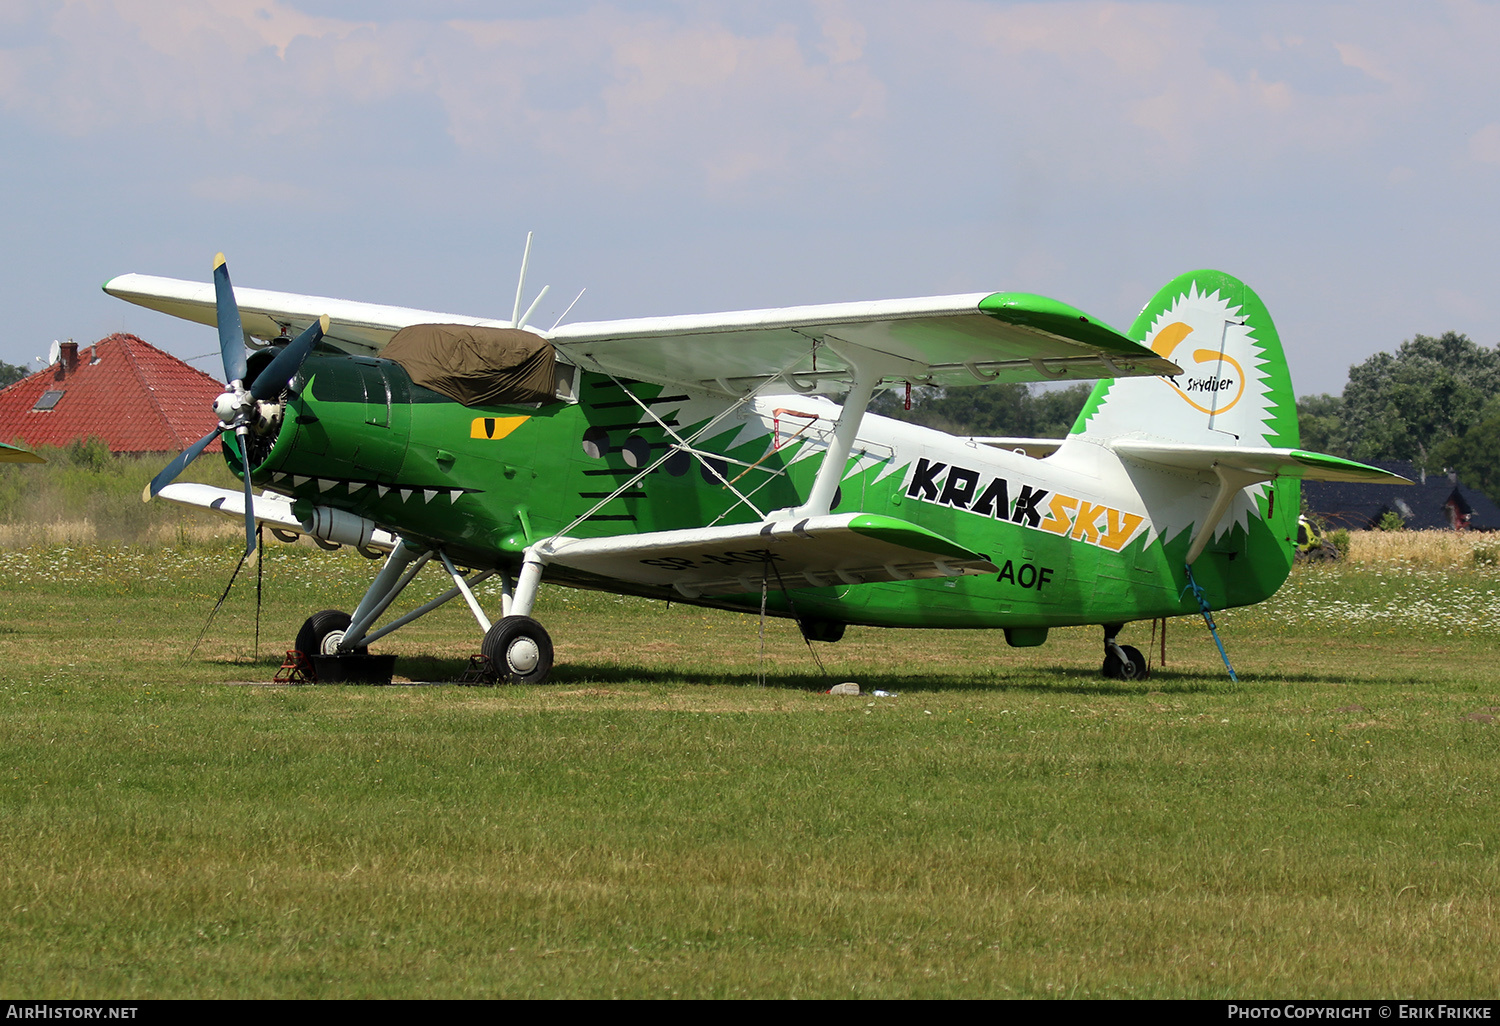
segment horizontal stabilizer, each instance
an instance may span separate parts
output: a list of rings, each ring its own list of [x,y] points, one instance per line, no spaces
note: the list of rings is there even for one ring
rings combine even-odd
[[[1262,480],[1285,477],[1324,481],[1399,484],[1412,484],[1410,480],[1379,468],[1325,454],[1293,449],[1242,447],[1214,447],[1194,444],[1117,439],[1108,444],[1119,455],[1144,463],[1173,469],[1211,473],[1218,467],[1235,470]]]
[[[914,524],[882,515],[855,513],[589,539],[557,538],[543,544],[538,553],[549,563],[635,584],[671,586],[686,597],[760,592],[763,583],[770,589],[824,587],[997,572],[997,568],[985,556]]]
[[[205,510],[241,522],[245,520],[244,497],[242,493],[197,483],[172,483],[158,492],[160,497],[179,504]],[[311,528],[298,519],[292,509],[293,499],[270,492],[253,497],[254,515],[257,525],[267,527],[282,536],[290,534],[315,536]],[[396,546],[397,537],[381,528],[369,533],[368,540],[361,539],[359,547],[389,552]]]
[[[1329,455],[1300,450],[1262,447],[1219,447],[1188,443],[1174,443],[1118,439],[1107,443],[1118,455],[1145,465],[1215,476],[1219,487],[1213,503],[1198,525],[1186,557],[1190,566],[1202,552],[1236,495],[1246,487],[1284,477],[1331,481],[1400,484],[1412,484],[1408,479],[1371,466]]]

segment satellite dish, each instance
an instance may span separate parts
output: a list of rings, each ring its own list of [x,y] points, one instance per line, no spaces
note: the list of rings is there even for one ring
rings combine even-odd
[[[60,360],[61,352],[61,345],[58,340],[54,340],[49,349],[47,360],[47,366],[55,365]]]

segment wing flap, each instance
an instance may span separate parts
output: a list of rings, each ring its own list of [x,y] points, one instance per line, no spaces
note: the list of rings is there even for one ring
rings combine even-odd
[[[673,587],[686,596],[741,594],[760,591],[763,580],[770,589],[820,587],[997,572],[987,557],[909,522],[881,515],[857,513],[750,524],[656,532],[599,539],[559,538],[544,545],[541,552],[549,563],[632,583]]]

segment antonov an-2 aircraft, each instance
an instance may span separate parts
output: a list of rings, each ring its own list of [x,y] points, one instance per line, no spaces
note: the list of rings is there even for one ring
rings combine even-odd
[[[1156,293],[1125,334],[1054,299],[1014,292],[581,323],[536,331],[522,312],[525,266],[511,319],[496,320],[233,287],[220,254],[211,285],[129,273],[105,283],[109,295],[218,328],[228,388],[213,405],[218,424],[151,481],[146,493],[244,518],[248,553],[262,524],[287,541],[300,534],[388,555],[353,613],[325,609],[308,618],[295,643],[304,654],[351,655],[449,598],[463,596],[483,631],[482,651],[499,680],[542,683],[553,668],[553,642],[531,614],[540,581],[795,618],[808,640],[838,641],[847,625],[1001,629],[1010,646],[1040,646],[1053,626],[1101,624],[1107,676],[1131,679],[1146,669],[1140,652],[1115,640],[1124,622],[1258,603],[1276,592],[1290,572],[1299,515],[1300,479],[1402,482],[1373,467],[1299,449],[1294,393],[1277,331],[1257,294],[1229,274],[1204,270],[1181,275]],[[873,394],[886,387],[1100,379],[1065,440],[961,438],[865,413]],[[173,480],[221,433],[228,466],[244,479],[244,494]],[[403,588],[431,560],[454,581],[441,599],[376,627]],[[503,586],[499,620],[492,622],[472,589],[497,574]]]

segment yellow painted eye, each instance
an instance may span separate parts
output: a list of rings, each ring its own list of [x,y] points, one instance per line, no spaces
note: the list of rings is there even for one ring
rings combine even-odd
[[[520,425],[530,418],[526,416],[513,416],[515,417],[483,418],[475,418],[471,425],[471,438],[501,440],[517,429]]]

